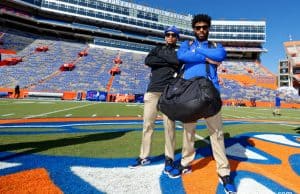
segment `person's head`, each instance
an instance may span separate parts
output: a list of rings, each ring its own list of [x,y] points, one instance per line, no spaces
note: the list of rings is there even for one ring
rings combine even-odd
[[[174,26],[169,26],[171,27],[166,28],[164,32],[166,44],[169,45],[176,45],[178,38],[179,40],[179,35],[180,33],[178,29]]]
[[[209,31],[211,24],[211,17],[205,14],[197,14],[196,16],[195,14],[192,20],[192,26],[194,33],[195,37],[200,41],[206,41],[208,39]]]

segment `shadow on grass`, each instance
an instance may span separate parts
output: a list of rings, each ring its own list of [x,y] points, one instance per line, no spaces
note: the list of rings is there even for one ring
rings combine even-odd
[[[201,154],[201,155],[205,156],[209,154],[210,155],[212,154],[211,145],[206,142],[202,140],[195,140],[195,144],[194,146],[197,154]],[[165,153],[161,154],[152,158],[151,161],[154,162],[164,160],[165,156],[164,154]],[[229,132],[228,134],[227,132],[225,133],[224,134],[224,138],[225,140],[231,137]],[[182,149],[180,148],[175,150],[175,155],[178,154],[180,154],[182,151]],[[203,137],[206,141],[210,141],[210,136]],[[175,164],[177,164],[181,161],[179,160],[180,161],[175,161]],[[203,149],[204,147],[205,153],[205,154],[202,153]],[[209,150],[207,153],[207,149]]]
[[[297,131],[296,132],[296,133],[300,133],[300,127],[297,128],[293,130]]]
[[[240,150],[239,157],[235,157],[229,156],[227,155],[228,160],[229,160],[232,172],[230,173],[233,179],[236,175],[236,171],[238,167],[239,163],[247,160],[247,157],[245,153],[246,152],[246,147],[255,147],[255,145],[253,141],[249,140],[249,136],[232,137],[231,138],[230,133],[224,133],[224,138],[226,143],[226,147],[229,147],[233,145],[238,143],[245,148]],[[194,170],[204,168],[211,162],[215,160],[214,159],[212,152],[211,144],[206,142],[202,140],[196,140],[195,143],[196,155],[199,155],[195,157],[197,158],[200,156],[204,157],[203,158],[194,164],[193,168]],[[160,155],[154,159],[159,160],[164,159],[164,155]],[[175,149],[175,154],[181,153],[182,149]],[[179,163],[181,158],[175,161],[174,162],[175,166],[180,164]],[[204,139],[208,141],[210,140],[210,136],[206,136]]]
[[[195,146],[194,146],[196,150],[199,149],[209,146],[211,150],[210,144],[209,144],[202,140],[196,140],[195,142]],[[229,133],[224,133],[224,139],[230,138],[231,137]],[[180,149],[176,149],[175,151],[175,155],[181,153],[182,151],[181,147]],[[210,141],[210,137],[208,136],[207,135],[204,139],[207,141]],[[163,154],[158,156],[160,157],[160,158],[165,155]]]
[[[121,137],[121,136],[125,135],[128,131],[122,131],[124,132],[119,132],[99,133],[95,133],[87,135],[72,137],[59,139],[51,140],[39,141],[27,142],[19,143],[15,143],[4,145],[0,145],[0,152],[7,151],[15,151],[24,149],[28,149],[30,150],[23,151],[16,153],[11,154],[7,156],[0,157],[0,161],[3,160],[8,160],[13,158],[22,156],[35,153],[38,153],[49,149],[61,147],[73,145],[83,144],[85,143],[97,141],[108,140]]]

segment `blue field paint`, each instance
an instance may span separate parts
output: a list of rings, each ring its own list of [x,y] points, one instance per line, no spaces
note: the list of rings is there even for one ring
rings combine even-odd
[[[299,177],[300,175],[300,153],[296,153],[298,154],[291,155],[289,158],[289,161],[290,165],[294,171]]]
[[[77,122],[79,121],[73,122],[49,122],[27,123],[5,124],[0,124],[0,135],[31,135],[48,134],[71,133],[92,133],[107,132],[138,131],[142,131],[142,121],[138,120],[129,120],[127,121],[91,121]],[[86,126],[98,126],[96,125],[103,126],[107,126],[107,128],[101,129],[81,129],[77,127]],[[249,124],[252,123],[246,122],[228,121],[223,123],[224,125]],[[196,129],[198,130],[202,130],[206,129],[206,124],[202,120],[198,122]],[[22,128],[28,128],[28,131],[7,131],[7,128],[15,128],[13,129]],[[122,129],[122,125],[126,126],[129,125],[140,125],[140,127],[135,127]],[[165,129],[162,127],[156,127],[155,130],[159,131],[163,131]],[[34,128],[44,128],[44,131],[33,131]],[[116,125],[121,127],[118,129],[110,129],[110,127]],[[155,125],[161,125],[164,123],[161,121],[156,121]],[[175,130],[182,130],[182,127],[177,126]],[[51,128],[52,130],[47,130],[47,128]],[[57,128],[53,130],[52,128]]]

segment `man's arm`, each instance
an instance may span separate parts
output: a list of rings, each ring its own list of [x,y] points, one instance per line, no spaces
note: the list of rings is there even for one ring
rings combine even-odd
[[[210,59],[214,61],[221,62],[224,60],[225,60],[226,56],[226,52],[222,45],[218,43],[216,48],[196,48],[196,53],[204,55],[205,57]]]
[[[221,65],[223,63],[221,62],[215,61],[211,59],[207,58],[206,57],[206,61],[208,64],[212,64],[217,66],[217,67]]]
[[[167,60],[159,56],[159,53],[161,49],[159,48],[161,47],[155,47],[155,48],[151,50],[145,59],[145,64],[150,67],[155,67],[170,66],[170,65]]]
[[[167,64],[168,62],[168,66],[174,67],[178,67],[179,65],[179,60],[177,58],[177,54],[175,50],[176,49],[172,49],[168,48],[166,49],[161,49],[159,53],[158,51],[158,57],[161,58],[166,61]]]
[[[160,60],[157,56],[157,53],[159,48],[157,47],[156,47],[152,49],[146,57],[145,60],[145,64],[150,67],[152,67],[160,64],[158,63],[161,63],[161,58]]]
[[[190,46],[188,41],[186,41],[182,43],[178,51],[177,50],[177,55],[178,59],[184,63],[205,63],[205,58],[206,58],[203,54],[190,51]]]

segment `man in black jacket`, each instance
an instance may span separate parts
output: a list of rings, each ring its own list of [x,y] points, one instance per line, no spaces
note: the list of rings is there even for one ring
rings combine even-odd
[[[144,119],[142,136],[142,140],[139,158],[137,158],[136,162],[128,167],[133,168],[145,165],[150,163],[149,154],[150,156],[152,135],[154,130],[154,123],[157,117],[158,112],[157,108],[157,104],[160,97],[166,85],[173,79],[174,75],[179,69],[179,62],[175,51],[176,47],[177,40],[179,39],[179,30],[174,26],[170,26],[165,31],[165,38],[166,44],[162,46],[158,46],[151,50],[147,56],[145,60],[145,64],[151,68],[150,82],[148,86],[147,91],[144,96]],[[175,124],[173,120],[169,120],[167,116],[163,115],[164,126],[165,130],[165,158],[166,156],[164,172],[167,174],[172,170],[173,166],[174,157],[175,141]]]

